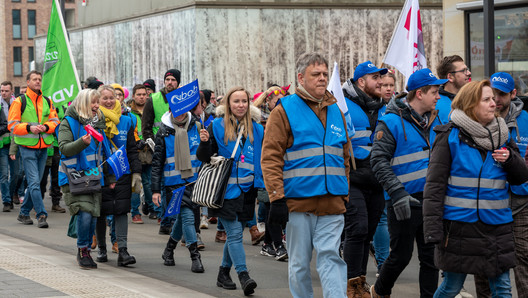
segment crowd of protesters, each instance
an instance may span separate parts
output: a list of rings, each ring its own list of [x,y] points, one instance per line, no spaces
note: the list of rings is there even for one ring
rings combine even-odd
[[[146,219],[159,222],[159,234],[169,236],[165,247],[159,247],[164,266],[175,266],[175,251],[179,242],[189,250],[191,273],[204,273],[200,250],[206,248],[199,231],[216,224],[215,242],[225,243],[215,285],[230,290],[238,288],[230,273],[233,266],[245,296],[254,293],[258,282],[250,277],[242,237],[245,226],[249,228],[253,246],[262,242],[261,255],[288,262],[289,289],[293,297],[313,297],[310,269],[313,250],[324,297],[390,297],[393,288],[417,247],[420,269],[417,273],[420,297],[468,297],[463,287],[467,273],[474,275],[478,297],[512,297],[509,269],[513,269],[519,298],[528,294],[528,234],[525,229],[528,215],[528,173],[525,158],[528,141],[528,116],[511,74],[500,72],[483,81],[471,81],[471,72],[459,55],[444,57],[434,73],[425,67],[407,78],[406,92],[395,93],[396,77],[393,70],[376,67],[370,60],[356,66],[353,75],[341,86],[351,122],[339,108],[335,95],[328,91],[328,62],[320,53],[304,53],[296,62],[297,83],[292,86],[269,85],[268,89],[254,95],[244,86],[232,86],[223,97],[210,90],[201,90],[198,105],[175,118],[170,109],[167,94],[181,87],[181,72],[175,68],[165,71],[161,90],[151,78],[129,90],[117,83],[106,84],[92,76],[82,83],[84,88],[70,104],[55,109],[53,102],[41,93],[42,74],[32,70],[27,76],[27,89],[15,98],[10,81],[1,82],[0,131],[0,186],[4,212],[11,212],[16,204],[21,204],[17,220],[26,226],[34,224],[30,211],[34,210],[38,228],[49,228],[43,201],[48,183],[53,212],[71,213],[70,229],[75,231],[78,265],[84,269],[97,269],[97,263],[108,262],[106,234],[110,234],[111,251],[118,254],[117,264],[124,267],[136,263],[127,246],[129,223],[142,224]],[[221,208],[206,208],[192,201],[194,187],[203,165],[218,156],[229,157],[234,159]],[[119,177],[105,160],[122,149],[130,167]],[[79,172],[102,186],[96,191],[82,193],[71,182]],[[175,190],[185,186],[178,215],[164,216]],[[376,282],[370,286],[366,280],[369,252],[376,264]],[[98,248],[94,262],[90,252]],[[62,198],[67,209],[59,205]]]

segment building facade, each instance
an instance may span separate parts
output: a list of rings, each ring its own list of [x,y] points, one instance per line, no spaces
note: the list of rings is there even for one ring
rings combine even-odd
[[[46,35],[48,27],[52,1],[50,0],[4,0],[0,5],[0,16],[3,21],[0,26],[1,32],[4,32],[3,38],[0,38],[0,61],[2,61],[0,68],[0,81],[8,80],[11,81],[15,89],[15,94],[18,94],[20,87],[26,86],[26,74],[30,71],[32,63],[35,59],[36,52],[34,41],[35,37],[39,35]],[[76,8],[75,0],[66,0],[64,4],[66,9],[66,24],[72,27],[75,27],[75,12]]]

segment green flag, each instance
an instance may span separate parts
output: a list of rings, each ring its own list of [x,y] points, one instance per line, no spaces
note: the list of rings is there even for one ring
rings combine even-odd
[[[53,2],[48,30],[47,36],[42,84],[42,94],[51,98],[56,109],[72,101],[81,89],[76,69],[72,55],[64,24],[60,7],[57,0],[53,0]]]

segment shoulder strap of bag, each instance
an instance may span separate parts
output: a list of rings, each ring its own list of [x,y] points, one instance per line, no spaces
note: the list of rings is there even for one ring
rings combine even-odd
[[[240,141],[242,136],[243,128],[244,130],[244,125],[240,125],[242,126],[240,127],[236,143],[234,149],[232,153],[231,158],[234,158],[237,150],[239,146]]]

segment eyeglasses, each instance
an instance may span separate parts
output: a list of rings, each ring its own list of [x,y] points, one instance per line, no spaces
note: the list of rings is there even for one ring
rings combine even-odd
[[[456,71],[449,72],[452,73],[456,73],[461,72],[465,74],[467,74],[471,71],[470,70],[469,68],[464,68],[464,69]]]
[[[280,94],[285,95],[286,93],[286,91],[282,89],[277,89],[273,91],[268,95],[268,97],[274,94],[274,95],[278,95]]]

